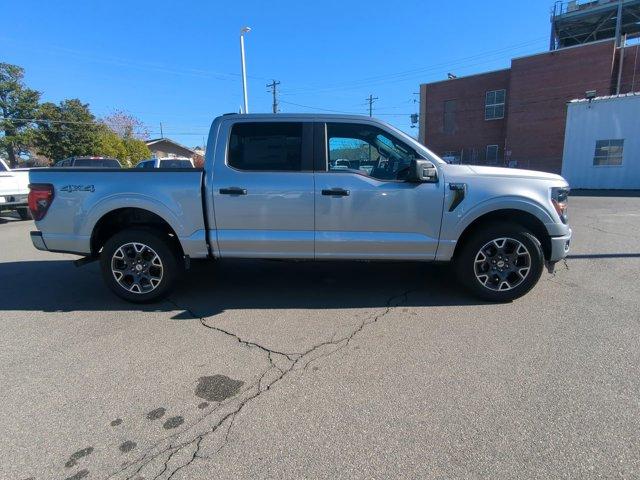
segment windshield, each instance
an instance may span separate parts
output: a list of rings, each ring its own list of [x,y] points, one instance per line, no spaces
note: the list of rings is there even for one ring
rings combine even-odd
[[[433,161],[437,163],[447,163],[443,160],[436,154],[423,145],[414,138],[410,136],[404,132],[390,125],[385,126],[392,132],[396,134],[398,138],[406,142],[425,158],[429,160]]]
[[[121,168],[120,163],[115,159],[76,159],[72,166],[77,167],[81,167],[104,168]]]
[[[166,160],[160,160],[160,168],[192,168],[193,166],[189,160],[173,159]]]

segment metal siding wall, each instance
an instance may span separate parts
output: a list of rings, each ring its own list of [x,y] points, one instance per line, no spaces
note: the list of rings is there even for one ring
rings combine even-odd
[[[640,189],[640,94],[635,96],[621,97],[583,102],[570,103],[568,107],[566,131],[563,155],[562,174],[568,181],[571,188],[616,189]],[[592,166],[596,141],[605,139],[624,139],[623,166]]]

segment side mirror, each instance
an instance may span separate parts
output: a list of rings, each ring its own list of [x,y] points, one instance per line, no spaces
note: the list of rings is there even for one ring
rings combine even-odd
[[[408,181],[428,183],[436,183],[438,180],[438,174],[435,165],[430,161],[422,159],[415,159],[411,161],[410,173]]]

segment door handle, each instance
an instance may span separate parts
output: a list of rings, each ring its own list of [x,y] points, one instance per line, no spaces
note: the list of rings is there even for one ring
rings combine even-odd
[[[351,193],[349,192],[351,191],[340,188],[334,188],[330,189],[323,189],[322,191],[322,195],[329,196],[347,196]]]
[[[220,194],[231,195],[245,195],[247,194],[247,190],[242,188],[236,187],[231,187],[227,188],[221,188],[219,191]]]

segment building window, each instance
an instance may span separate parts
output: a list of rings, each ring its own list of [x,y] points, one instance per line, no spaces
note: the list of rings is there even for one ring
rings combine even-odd
[[[497,145],[487,145],[486,150],[486,162],[490,164],[497,164],[498,160],[498,156],[499,146]]]
[[[455,118],[456,100],[445,100],[444,105],[443,130],[445,134],[451,134],[455,133],[456,127],[455,122]]]
[[[505,102],[506,92],[505,88],[500,90],[488,91],[487,90],[485,98],[485,120],[489,120],[500,119],[504,118],[505,108]]]
[[[600,140],[596,141],[593,163],[594,166],[621,166],[623,162],[623,149],[624,139],[610,139],[608,140]]]

